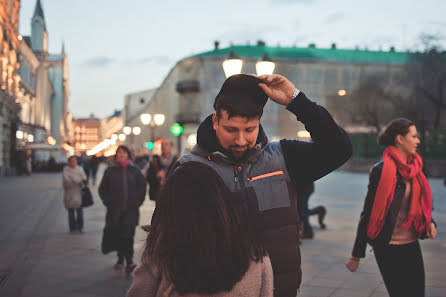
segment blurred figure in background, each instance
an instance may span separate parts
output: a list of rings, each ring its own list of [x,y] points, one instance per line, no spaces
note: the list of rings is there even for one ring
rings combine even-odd
[[[162,139],[161,145],[161,149],[162,153],[161,156],[154,155],[151,162],[146,175],[146,179],[149,184],[149,196],[150,200],[156,201],[161,187],[164,183],[167,174],[178,159],[178,155],[173,155],[172,152],[173,144],[171,140],[167,139]]]
[[[102,244],[102,252],[106,254],[112,251],[117,251],[118,259],[114,267],[118,270],[122,269],[124,264],[124,260],[126,260],[126,272],[130,273],[136,266],[133,262],[134,249],[133,249],[135,229],[139,222],[139,209],[144,200],[146,192],[146,183],[143,176],[140,171],[131,161],[131,153],[127,146],[120,145],[117,149],[114,159],[114,164],[107,168],[105,171],[99,187],[99,195],[107,209],[105,225]]]
[[[68,165],[64,167],[63,172],[64,203],[66,208],[68,211],[68,217],[70,233],[83,232],[84,223],[83,218],[83,210],[81,206],[82,199],[81,196],[81,191],[83,186],[83,182],[87,179],[86,178],[85,174],[81,167],[77,166],[77,160],[75,156],[68,157]]]
[[[94,155],[90,157],[89,163],[89,169],[91,176],[92,180],[92,184],[95,185],[96,183],[97,173],[100,161],[100,160],[97,156]]]
[[[318,221],[321,229],[327,228],[323,221],[325,217],[326,213],[326,208],[321,205],[311,209],[309,209],[308,202],[310,197],[314,192],[315,186],[314,188],[314,183],[301,184],[296,187],[297,191],[298,201],[298,212],[300,220],[301,238],[304,239],[313,239],[314,235],[313,229],[309,221],[309,217],[312,215],[318,215]]]

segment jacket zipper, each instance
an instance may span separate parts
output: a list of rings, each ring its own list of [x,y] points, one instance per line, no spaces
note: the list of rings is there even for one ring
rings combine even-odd
[[[284,172],[280,170],[281,171],[277,171],[264,174],[250,178],[248,176],[247,181],[250,182],[261,179],[273,176],[282,175],[284,174]]]

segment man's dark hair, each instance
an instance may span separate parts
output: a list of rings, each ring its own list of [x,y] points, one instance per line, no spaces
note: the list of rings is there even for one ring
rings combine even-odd
[[[395,144],[395,139],[397,135],[401,135],[404,136],[409,132],[409,128],[415,124],[411,121],[405,118],[398,118],[389,122],[383,131],[379,134],[378,139],[378,144],[382,146],[396,145]]]
[[[263,108],[267,101],[268,97],[258,85],[260,83],[265,83],[255,76],[243,74],[235,75],[228,78],[224,83],[214,102],[214,108],[216,111],[217,117],[220,118],[222,109],[228,111],[228,118],[235,116],[245,117],[249,119],[256,118],[261,118],[263,112]]]
[[[123,145],[119,145],[114,156],[115,161],[116,159],[117,153],[119,149],[126,151],[128,155],[128,159],[131,160],[132,160],[132,155],[130,150],[127,146]]]
[[[257,216],[245,206],[244,198],[230,192],[219,175],[211,168],[203,163],[195,162],[188,162],[181,165],[169,176],[157,202],[157,219],[153,222],[142,257],[142,262],[145,266],[151,263],[158,266],[160,270],[174,285],[177,292],[182,295],[187,293],[210,294],[225,291],[230,291],[237,282],[244,276],[252,261],[259,262],[266,253],[263,242],[263,236]]]

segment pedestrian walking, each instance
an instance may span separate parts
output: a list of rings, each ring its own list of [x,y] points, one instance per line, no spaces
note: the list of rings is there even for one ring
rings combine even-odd
[[[169,176],[157,202],[159,220],[155,221],[147,238],[141,265],[136,268],[132,284],[126,297],[139,297],[218,296],[273,297],[273,276],[271,263],[264,246],[263,233],[260,228],[257,214],[245,206],[245,201],[229,191],[221,177],[210,167],[200,162],[189,162],[180,166]]]
[[[27,155],[25,162],[26,175],[29,176],[31,175],[32,171],[32,159],[31,152],[28,152]]]
[[[317,215],[319,224],[321,229],[327,228],[323,221],[325,217],[326,213],[326,208],[321,205],[310,209],[308,205],[309,198],[314,192],[314,183],[306,183],[308,184],[298,185],[297,188],[298,214],[300,219],[301,239],[313,239],[314,235],[313,229],[310,223],[309,219],[311,215]]]
[[[200,125],[197,132],[197,144],[190,153],[183,156],[178,160],[176,166],[193,161],[204,163],[216,171],[233,194],[241,197],[249,209],[257,214],[262,222],[262,230],[266,239],[266,247],[274,269],[274,296],[287,297],[295,297],[301,282],[301,263],[299,247],[299,225],[297,211],[296,185],[310,183],[333,171],[345,162],[351,156],[352,150],[351,143],[345,131],[336,124],[330,114],[322,107],[311,101],[286,78],[280,75],[267,75],[257,76],[241,74],[229,77],[224,83],[214,102],[215,112],[206,118]],[[312,143],[285,139],[278,142],[269,142],[259,122],[268,97],[275,103],[283,105],[305,124],[313,139]],[[161,217],[156,208],[152,220],[152,224]]]
[[[68,165],[64,167],[62,175],[63,177],[64,201],[65,206],[68,211],[68,217],[69,227],[70,233],[80,232],[81,234],[83,231],[84,224],[83,215],[83,209],[81,206],[82,199],[81,196],[81,191],[84,183],[86,179],[85,173],[81,167],[77,165],[77,160],[75,156],[68,157]]]
[[[161,139],[161,156],[154,155],[151,162],[146,174],[146,179],[149,185],[149,198],[155,202],[161,187],[164,183],[167,174],[172,167],[178,159],[178,156],[173,154],[172,153],[173,144],[171,140],[167,139]]]
[[[364,258],[367,242],[372,246],[378,266],[390,297],[414,296],[419,297],[425,296],[425,277],[423,260],[418,239],[436,238],[436,225],[431,217],[432,207],[432,198],[431,189],[423,171],[423,162],[420,156],[416,151],[420,142],[415,125],[411,120],[400,118],[391,121],[385,128],[378,138],[378,143],[386,148],[383,154],[383,160],[373,166],[370,173],[368,189],[363,210],[361,214],[351,258],[346,263],[347,268],[356,272],[360,262],[360,258]]]
[[[94,185],[96,184],[97,174],[98,169],[100,162],[99,158],[94,155],[90,157],[89,164],[89,168],[92,180],[92,184]]]
[[[126,272],[130,273],[136,266],[133,262],[134,247],[133,249],[135,229],[139,222],[139,208],[143,203],[146,192],[146,183],[143,176],[140,171],[131,161],[131,153],[127,146],[121,145],[117,149],[114,159],[114,164],[108,167],[105,171],[99,187],[99,195],[107,209],[105,226],[102,243],[102,250],[105,254],[113,251],[117,251],[118,259],[114,267],[118,270],[122,269],[126,260]]]

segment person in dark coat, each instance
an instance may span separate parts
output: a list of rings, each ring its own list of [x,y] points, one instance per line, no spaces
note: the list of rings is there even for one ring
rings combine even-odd
[[[139,208],[142,204],[144,200],[146,192],[146,183],[143,176],[140,171],[131,161],[131,154],[129,150],[126,146],[120,145],[117,150],[114,159],[115,163],[106,169],[99,187],[99,195],[107,209],[102,248],[103,254],[116,250],[118,255],[118,260],[114,267],[117,269],[123,269],[124,259],[126,260],[126,272],[130,273],[136,266],[133,262],[133,248],[135,229],[139,222]]]
[[[326,208],[321,205],[310,209],[308,205],[309,198],[314,192],[314,183],[306,183],[308,184],[296,185],[298,201],[298,212],[300,220],[301,228],[301,239],[313,239],[314,235],[313,229],[310,223],[309,219],[311,215],[318,215],[318,221],[321,229],[327,228],[323,221],[326,214]]]
[[[146,174],[146,179],[149,184],[149,196],[150,200],[156,201],[160,191],[161,186],[163,185],[167,174],[178,159],[178,156],[173,154],[172,153],[173,144],[171,140],[166,139],[162,139],[161,144],[161,156],[157,155],[153,156],[152,160]]]
[[[94,186],[96,183],[97,173],[100,162],[99,158],[94,155],[90,157],[89,163],[89,167],[92,179],[92,182]]]

